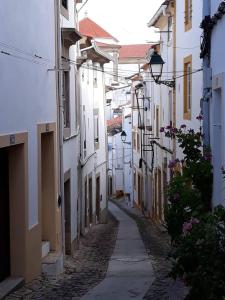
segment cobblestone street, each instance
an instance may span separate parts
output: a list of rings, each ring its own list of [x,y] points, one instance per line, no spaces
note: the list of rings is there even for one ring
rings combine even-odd
[[[110,214],[108,223],[94,226],[85,237],[81,238],[79,250],[77,250],[74,258],[68,257],[66,259],[65,273],[56,278],[47,278],[43,276],[26,285],[22,288],[6,298],[7,300],[26,299],[63,299],[67,300],[71,299],[75,300],[80,299],[81,296],[85,294],[92,288],[104,279],[107,270],[108,262],[115,245],[118,228],[118,222]]]
[[[26,285],[22,288],[6,298],[7,300],[26,299],[72,299],[77,300],[90,291],[96,286],[103,281],[106,275],[109,261],[115,247],[119,224],[117,220],[110,214],[108,223],[95,226],[92,229],[86,236],[81,238],[80,245],[74,258],[68,257],[66,259],[65,273],[57,277],[48,278],[43,276]],[[143,299],[148,300],[183,300],[187,292],[187,290],[181,282],[175,282],[167,276],[171,267],[167,257],[170,248],[168,236],[164,230],[144,217],[138,209],[129,207],[126,202],[122,198],[118,200],[113,200],[114,203],[135,220],[154,269],[154,279]]]
[[[146,300],[183,300],[187,293],[187,290],[183,284],[179,281],[175,281],[168,277],[168,274],[170,270],[170,263],[167,259],[168,255],[170,249],[169,238],[165,230],[144,217],[138,209],[129,207],[126,202],[122,199],[112,201],[116,204],[122,209],[131,217],[135,220],[137,224],[148,254],[150,258],[153,265],[155,275],[155,279],[144,298]]]

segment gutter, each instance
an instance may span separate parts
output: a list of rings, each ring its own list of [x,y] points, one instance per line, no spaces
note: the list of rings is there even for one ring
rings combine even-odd
[[[161,6],[156,13],[152,18],[147,24],[148,28],[149,27],[155,26],[156,23],[163,14],[164,16],[164,13],[167,7],[167,5],[161,5]]]
[[[64,201],[64,177],[63,154],[63,131],[64,127],[63,114],[63,110],[62,87],[62,83],[61,72],[56,72],[56,86],[57,108],[58,133],[59,155],[59,168],[60,172],[59,177],[59,186],[58,207],[61,201],[61,237],[63,261],[65,257],[65,223],[64,219],[65,217],[64,210],[65,212]],[[60,5],[59,0],[55,1],[55,30],[56,34],[55,51],[55,56],[56,70],[59,70],[61,65],[61,39],[60,16]]]

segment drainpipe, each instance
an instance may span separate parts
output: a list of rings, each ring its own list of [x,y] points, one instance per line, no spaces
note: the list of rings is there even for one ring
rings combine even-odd
[[[204,118],[203,121],[204,144],[207,148],[210,144],[210,102],[212,90],[211,70],[210,65],[210,57],[206,56],[205,56],[203,60],[203,97],[201,103],[201,107]],[[211,13],[211,9],[210,0],[203,0],[203,19]]]
[[[64,208],[64,177],[63,154],[63,136],[64,128],[63,111],[62,88],[62,81],[60,69],[62,63],[61,60],[61,38],[60,15],[60,5],[59,0],[55,0],[55,21],[56,19],[55,26],[56,39],[55,50],[56,56],[55,60],[56,66],[56,86],[57,108],[57,119],[58,133],[59,155],[59,199],[62,200],[57,202],[60,203],[61,201],[61,239],[63,260],[65,256],[65,231]]]

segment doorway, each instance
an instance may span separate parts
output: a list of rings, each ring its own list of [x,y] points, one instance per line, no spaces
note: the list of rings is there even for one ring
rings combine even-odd
[[[85,196],[84,194],[85,200],[85,228],[89,227],[88,226],[88,222],[87,207],[87,201],[88,203],[87,195],[87,191],[88,193],[87,188],[87,178],[85,178],[85,192],[84,190]]]
[[[10,263],[11,265],[10,258],[10,210],[9,187],[9,163],[8,148],[1,148],[0,151],[0,208],[0,263],[0,282],[10,276]]]
[[[96,179],[96,220],[98,224],[100,221],[100,213],[101,215],[100,206],[100,177],[99,175]]]
[[[158,169],[158,189],[157,194],[158,210],[158,214],[159,220],[162,220],[162,192],[161,188],[162,190],[161,175],[161,171],[162,170]]]
[[[92,177],[89,177],[88,191],[89,203],[89,224],[92,224],[93,222],[93,215],[92,200]]]
[[[138,206],[140,207],[142,204],[142,179],[140,175],[138,173]]]
[[[27,136],[25,132],[17,135],[12,135],[11,138],[13,145],[8,145],[4,146],[5,141],[0,138],[0,142],[3,142],[3,148],[0,147],[0,282],[4,280],[8,277],[26,277],[26,261],[28,253],[25,251],[26,247],[26,241],[27,225],[26,221],[27,201],[27,147],[26,149]],[[15,140],[20,137],[21,144],[15,144]]]
[[[54,213],[55,205],[54,207],[55,199],[55,176],[54,153],[54,132],[46,132],[41,134],[41,225],[42,245],[47,242],[49,245],[49,249],[54,250],[56,246],[54,239]],[[45,253],[46,256],[49,253]]]
[[[64,182],[64,199],[65,207],[64,205],[65,219],[65,253],[68,255],[72,254],[71,253],[71,187],[70,178]]]

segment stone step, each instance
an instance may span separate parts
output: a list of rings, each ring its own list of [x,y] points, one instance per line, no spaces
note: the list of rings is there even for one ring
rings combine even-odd
[[[4,299],[7,295],[23,286],[24,282],[24,278],[20,277],[9,277],[0,283],[0,299]]]
[[[42,258],[46,257],[49,253],[50,251],[50,242],[48,241],[42,241]]]

